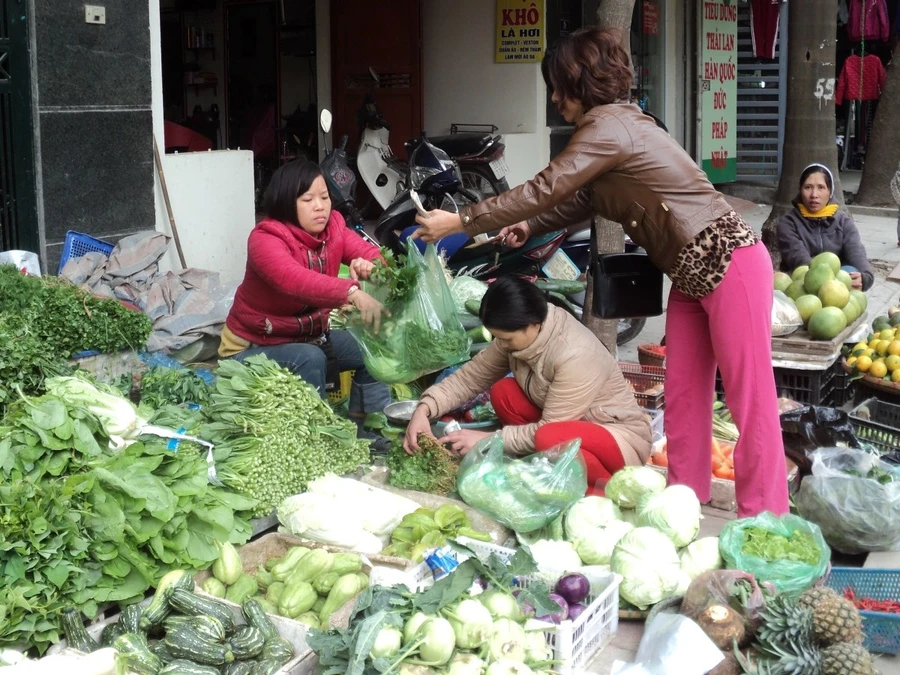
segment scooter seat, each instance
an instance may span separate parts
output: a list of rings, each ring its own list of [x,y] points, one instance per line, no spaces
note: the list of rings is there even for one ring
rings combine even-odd
[[[489,145],[493,142],[494,136],[489,134],[467,133],[460,133],[440,136],[428,136],[427,141],[440,148],[453,158],[465,157],[479,154]],[[411,153],[419,144],[421,139],[417,138],[408,140],[404,147]]]
[[[592,231],[589,227],[578,231],[568,236],[566,242],[586,242],[590,241]]]

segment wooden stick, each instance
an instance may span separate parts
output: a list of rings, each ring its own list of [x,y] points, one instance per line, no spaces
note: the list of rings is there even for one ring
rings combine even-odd
[[[155,161],[160,180],[170,225],[173,234],[180,263],[183,269],[187,268],[185,257],[181,244],[168,192],[162,164],[157,142],[154,135],[153,141],[153,145]]]

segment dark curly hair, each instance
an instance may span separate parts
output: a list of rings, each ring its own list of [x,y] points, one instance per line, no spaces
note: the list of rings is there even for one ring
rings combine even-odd
[[[564,98],[580,101],[586,110],[601,105],[629,99],[633,78],[629,54],[622,48],[620,33],[614,30],[593,27],[578,30],[563,38],[554,46],[548,49],[542,62],[542,74],[548,88]]]

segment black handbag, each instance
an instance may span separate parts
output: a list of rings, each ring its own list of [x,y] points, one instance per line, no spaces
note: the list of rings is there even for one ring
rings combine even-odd
[[[596,250],[596,237],[595,226],[592,222],[591,245],[591,273],[593,284],[593,310],[596,316],[606,319],[624,319],[657,316],[663,314],[663,274],[650,260],[646,253],[631,252],[625,253],[598,254]]]

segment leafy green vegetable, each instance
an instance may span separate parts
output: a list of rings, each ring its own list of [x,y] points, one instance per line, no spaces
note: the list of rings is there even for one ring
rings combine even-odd
[[[170,368],[158,366],[150,369],[141,377],[141,403],[156,409],[169,405],[177,405],[185,403],[194,403],[204,407],[210,401],[211,388],[206,381],[192,370],[187,368]]]
[[[804,563],[810,565],[818,564],[821,556],[821,552],[812,535],[806,532],[798,531],[793,532],[790,538],[758,527],[749,527],[744,532],[744,542],[742,548],[742,553],[754,556],[770,562],[785,560]]]
[[[388,290],[385,302],[389,304],[401,304],[407,302],[415,289],[417,283],[418,273],[415,267],[408,265],[407,256],[401,254],[396,256],[390,248],[382,247],[381,252],[382,259],[375,262],[375,265],[370,277],[371,282],[376,285],[384,287]]]
[[[200,436],[215,444],[214,458],[217,476],[225,484],[258,503],[254,513],[256,517],[268,516],[286,497],[303,492],[309,482],[328,473],[342,475],[354,470],[369,458],[368,441],[358,439],[356,425],[337,416],[313,387],[263,355],[255,355],[243,361],[221,360],[217,372],[216,389],[206,410],[208,421],[200,429]]]
[[[420,508],[405,516],[391,534],[392,543],[383,550],[383,554],[401,557],[420,562],[424,559],[424,555],[428,550],[442,546],[459,535],[482,541],[490,541],[490,535],[472,529],[470,521],[463,510],[454,504],[446,504],[435,510]]]
[[[407,454],[400,439],[392,444],[385,463],[390,470],[389,484],[397,488],[415,490],[445,496],[454,491],[459,463],[447,450],[429,436],[420,434],[418,439],[420,450],[412,455]]]

